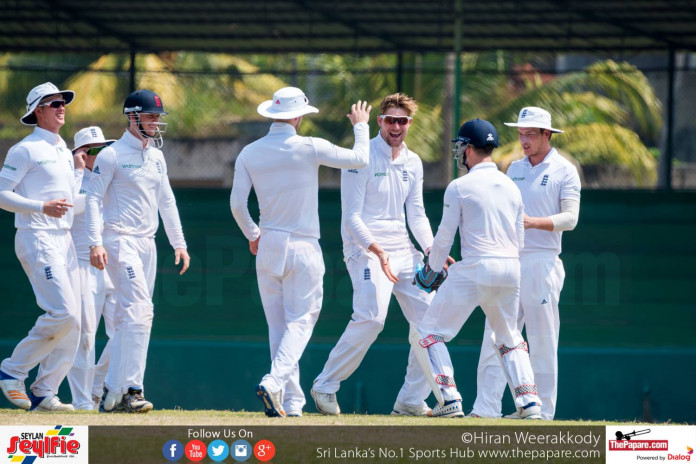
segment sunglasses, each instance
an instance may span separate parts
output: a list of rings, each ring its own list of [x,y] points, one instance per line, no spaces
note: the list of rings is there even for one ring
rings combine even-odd
[[[402,116],[384,115],[380,115],[381,120],[390,125],[399,124],[403,126],[410,124],[413,118],[409,116]]]
[[[105,147],[106,149],[106,145],[102,146],[89,148],[86,150],[85,151],[87,155],[92,156],[97,156]]]
[[[55,100],[48,102],[39,104],[38,106],[49,106],[52,108],[57,109],[66,105],[66,101],[64,100]]]

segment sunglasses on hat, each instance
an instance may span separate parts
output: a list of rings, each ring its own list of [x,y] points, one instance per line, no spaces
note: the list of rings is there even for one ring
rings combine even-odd
[[[393,125],[397,123],[403,126],[407,125],[411,122],[413,118],[409,116],[404,116],[384,115],[380,115],[381,120],[388,124]]]
[[[52,108],[57,109],[66,105],[66,101],[64,100],[55,100],[48,102],[39,104],[38,106],[49,106]]]
[[[85,150],[86,154],[90,156],[97,156],[105,147],[106,149],[106,145],[102,146],[89,148]]]

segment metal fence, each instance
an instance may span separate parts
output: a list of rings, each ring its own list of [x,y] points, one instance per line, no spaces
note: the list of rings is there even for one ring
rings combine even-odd
[[[392,55],[360,56],[318,55],[271,56],[265,55],[244,56],[194,53],[176,53],[136,56],[136,68],[131,72],[129,55],[67,55],[0,54],[0,149],[3,153],[29,132],[19,123],[28,89],[46,80],[78,92],[61,133],[71,147],[73,134],[84,125],[100,125],[110,139],[119,137],[127,124],[120,108],[131,87],[151,89],[160,94],[169,113],[165,149],[171,179],[175,186],[231,186],[234,160],[244,145],[265,134],[270,123],[256,113],[256,106],[279,88],[290,85],[301,87],[321,113],[307,116],[299,131],[304,135],[318,136],[347,147],[353,144],[351,125],[345,116],[351,103],[361,98],[373,103],[372,136],[379,131],[375,119],[381,97],[400,90],[414,97],[420,106],[405,142],[425,160],[425,183],[430,188],[444,188],[454,175],[449,141],[461,122],[474,117],[489,119],[498,127],[502,144],[494,157],[503,169],[515,158],[521,157],[516,131],[501,124],[505,121],[514,121],[521,106],[543,106],[552,112],[555,126],[567,131],[551,141],[577,162],[586,188],[656,188],[659,160],[667,146],[667,110],[672,102],[672,189],[696,188],[696,54],[677,54],[672,101],[668,100],[668,54],[655,54],[635,56],[546,55],[494,52],[460,55],[462,74],[455,80],[454,55],[405,54],[401,60]],[[337,187],[339,176],[333,169],[321,170],[321,187]],[[453,114],[458,95],[459,118]]]

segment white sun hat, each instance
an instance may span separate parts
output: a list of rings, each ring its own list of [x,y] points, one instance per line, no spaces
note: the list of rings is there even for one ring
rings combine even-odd
[[[318,109],[308,104],[308,100],[304,93],[301,89],[294,87],[286,87],[278,90],[273,94],[273,99],[262,102],[257,108],[257,112],[264,117],[275,119],[291,119],[311,113],[319,113]]]
[[[98,144],[109,145],[115,141],[114,139],[106,140],[101,129],[96,126],[91,126],[79,130],[74,136],[74,147],[72,151],[74,155],[76,150],[83,146],[90,144]]]
[[[42,99],[48,96],[53,95],[61,94],[67,105],[71,103],[75,95],[74,91],[70,90],[59,90],[55,85],[50,82],[47,82],[33,88],[29,93],[26,99],[27,105],[26,107],[27,111],[25,115],[20,119],[23,124],[31,126],[38,124],[35,116],[34,111],[38,106]]]
[[[517,123],[504,123],[505,125],[514,127],[533,128],[547,129],[554,133],[562,133],[562,130],[553,128],[551,125],[551,114],[547,111],[538,107],[525,107],[520,111]]]

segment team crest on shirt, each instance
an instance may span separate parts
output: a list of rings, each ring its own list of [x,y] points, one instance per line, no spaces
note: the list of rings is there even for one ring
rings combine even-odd
[[[404,182],[408,182],[408,172],[404,169],[402,172],[402,179]]]
[[[156,168],[158,173],[161,174],[162,174],[162,169],[161,165],[159,161],[156,161]]]
[[[549,175],[547,174],[545,174],[542,179],[540,185],[543,186],[547,186],[548,181],[549,179]]]

